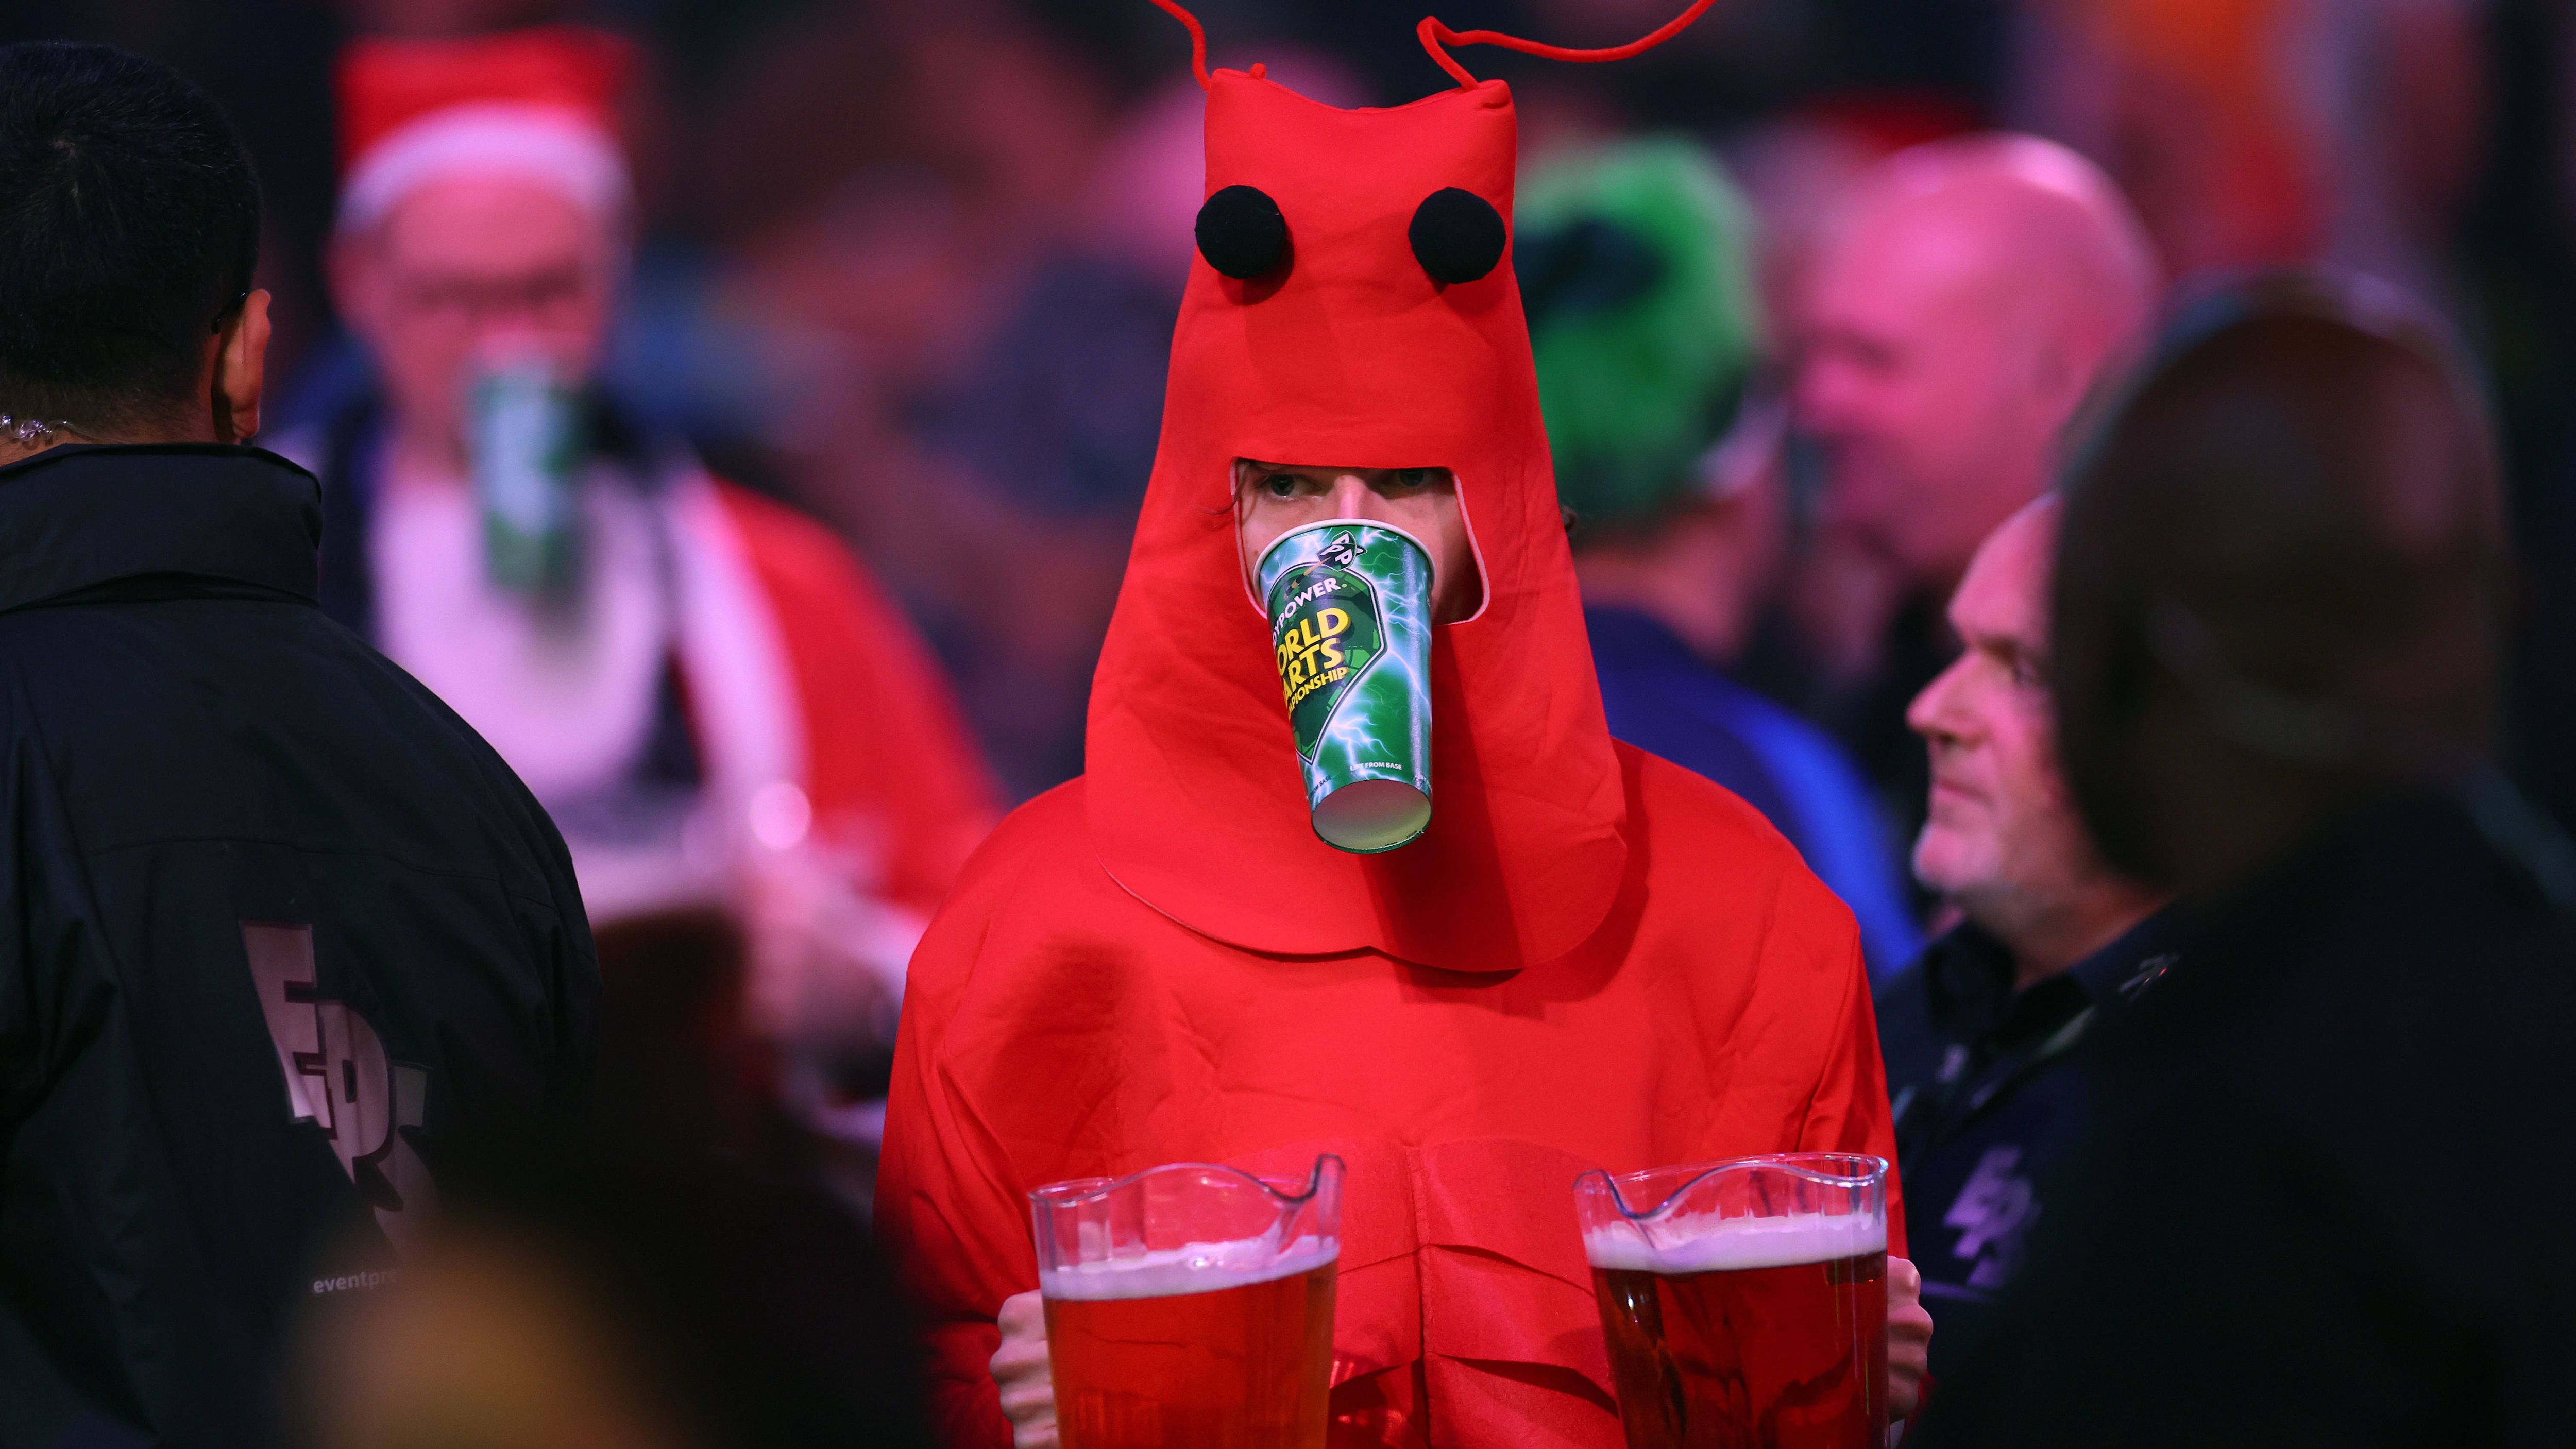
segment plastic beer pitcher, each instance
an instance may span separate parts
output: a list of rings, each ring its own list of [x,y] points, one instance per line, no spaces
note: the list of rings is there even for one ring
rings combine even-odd
[[[1315,1449],[1325,1442],[1343,1163],[1324,1154],[1303,1183],[1272,1183],[1226,1166],[1190,1163],[1160,1166],[1124,1178],[1075,1180],[1039,1188],[1031,1197],[1059,1435],[1065,1449]]]
[[[1623,1175],[1585,1174],[1574,1189],[1629,1449],[1680,1449],[1684,1445],[1755,1449],[1879,1449],[1887,1433],[1885,1160],[1861,1155],[1791,1154],[1656,1169]]]

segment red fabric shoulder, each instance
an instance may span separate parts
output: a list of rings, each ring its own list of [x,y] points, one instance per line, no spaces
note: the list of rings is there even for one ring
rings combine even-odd
[[[1621,739],[1611,744],[1627,778],[1627,793],[1651,805],[1659,816],[1687,825],[1694,848],[1752,852],[1766,862],[1793,863],[1803,859],[1765,814],[1725,786]]]
[[[1768,997],[1798,1014],[1792,1020],[1765,1015],[1737,1023],[1735,1035],[1746,1039],[1721,1045],[1738,1052],[1759,1041],[1814,1079],[1803,1113],[1782,1144],[1768,1150],[1866,1153],[1888,1162],[1889,1252],[1906,1256],[1905,1227],[1890,1108],[1870,991],[1856,925],[1848,907],[1808,869],[1797,851],[1760,812],[1724,787],[1622,741],[1614,745],[1629,776],[1634,826],[1652,854],[1650,889],[1665,911],[1697,909],[1711,894],[1686,884],[1749,874],[1776,879],[1759,965]]]
[[[719,495],[771,608],[795,677],[808,751],[807,788],[818,828],[874,841],[883,851],[885,895],[925,916],[936,909],[967,856],[988,830],[995,814],[995,786],[953,700],[948,683],[904,614],[867,575],[840,540],[812,519],[747,490],[719,483]]]
[[[921,1318],[928,1359],[927,1397],[938,1444],[1003,1449],[1013,1441],[988,1366],[1000,1342],[994,1319],[1003,1298],[1036,1288],[1026,1187],[1001,1175],[1010,1156],[973,1099],[940,1069],[939,1052],[990,937],[1006,917],[1025,910],[1047,918],[1072,905],[1079,914],[1087,866],[1094,908],[1118,894],[1092,861],[1078,778],[1014,810],[967,862],[954,892],[915,952],[908,979],[875,1200],[876,1228]]]

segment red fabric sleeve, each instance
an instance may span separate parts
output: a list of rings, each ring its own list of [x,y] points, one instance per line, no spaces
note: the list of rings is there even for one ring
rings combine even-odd
[[[1017,892],[993,877],[1011,873],[978,865],[924,936],[911,963],[901,1021],[875,1200],[877,1232],[912,1300],[924,1336],[928,1377],[926,1395],[937,1442],[952,1449],[1007,1449],[1013,1440],[988,1365],[1000,1342],[995,1320],[1003,1298],[1037,1288],[1028,1201],[1015,1184],[1007,1153],[944,1058],[961,999],[990,936],[996,912],[1007,908]],[[1001,831],[1010,837],[1028,810]]]
[[[828,530],[793,510],[738,488],[721,486],[721,496],[773,610],[802,704],[808,751],[808,791],[818,829],[883,835],[884,895],[924,916],[933,912],[996,817],[996,786],[954,702],[947,682],[907,619]]]

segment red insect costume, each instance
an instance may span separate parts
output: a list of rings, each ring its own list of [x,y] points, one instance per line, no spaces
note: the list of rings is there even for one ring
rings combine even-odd
[[[1207,190],[1252,186],[1275,202],[1290,237],[1284,260],[1248,281],[1195,261],[1176,335],[1160,449],[1090,707],[1087,774],[1018,810],[971,862],[913,961],[878,1201],[881,1227],[929,1314],[935,1415],[952,1445],[1009,1444],[989,1368],[1001,1299],[1037,1286],[1026,1191],[1051,1181],[1197,1159],[1298,1176],[1321,1150],[1348,1162],[1333,1401],[1336,1444],[1613,1446],[1622,1438],[1570,1190],[1577,1173],[1797,1149],[1893,1153],[1873,1019],[1852,919],[1758,813],[1719,787],[1607,736],[1557,504],[1518,293],[1507,258],[1473,280],[1436,282],[1416,210],[1453,187],[1510,216],[1516,125],[1507,87],[1463,80],[1462,87],[1398,109],[1336,111],[1249,72],[1208,79]],[[1235,459],[1453,469],[1484,577],[1484,606],[1434,642],[1434,821],[1421,840],[1382,856],[1339,853],[1313,835],[1264,615],[1249,597],[1235,536],[1231,475]]]

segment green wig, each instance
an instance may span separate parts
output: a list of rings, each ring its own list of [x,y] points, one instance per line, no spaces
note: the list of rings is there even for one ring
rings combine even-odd
[[[1520,187],[1515,262],[1529,322],[1542,405],[1561,500],[1583,521],[1609,526],[1648,522],[1696,487],[1698,460],[1733,421],[1762,344],[1763,326],[1753,272],[1753,226],[1747,202],[1716,161],[1696,142],[1672,138],[1631,141],[1554,160]]]

